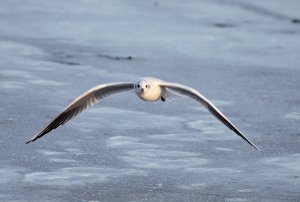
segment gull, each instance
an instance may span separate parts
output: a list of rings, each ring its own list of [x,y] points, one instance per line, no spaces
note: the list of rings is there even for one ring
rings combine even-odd
[[[87,91],[77,98],[72,102],[55,118],[46,126],[39,132],[30,140],[25,143],[27,144],[32,142],[45,135],[54,129],[64,124],[73,118],[85,109],[101,100],[103,98],[109,95],[124,91],[134,90],[139,98],[145,101],[160,101],[160,100],[164,102],[172,97],[177,96],[186,96],[191,98],[197,101],[203,105],[213,115],[226,126],[233,131],[243,139],[249,144],[258,150],[258,147],[253,144],[249,139],[244,136],[240,130],[232,124],[226,116],[211,102],[203,95],[198,91],[191,87],[176,83],[171,82],[167,82],[156,78],[150,77],[144,77],[135,82],[127,82],[111,83],[99,85]]]

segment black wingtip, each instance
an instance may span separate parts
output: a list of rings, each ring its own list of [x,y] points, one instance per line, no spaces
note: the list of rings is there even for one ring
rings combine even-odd
[[[261,151],[256,145],[246,138],[247,137],[242,136],[242,138],[246,140],[249,144],[250,145],[256,149],[257,151]]]
[[[233,128],[232,129],[235,133],[245,140],[248,144],[255,148],[257,151],[261,151],[258,147],[243,135],[236,127],[232,125]]]
[[[258,148],[258,147],[253,144],[251,144],[254,148],[260,152],[262,151]]]
[[[248,142],[248,144],[255,148],[257,151],[261,151],[258,147],[244,136],[241,136],[242,138]]]
[[[26,142],[24,143],[27,144],[34,141],[35,140],[30,140]]]

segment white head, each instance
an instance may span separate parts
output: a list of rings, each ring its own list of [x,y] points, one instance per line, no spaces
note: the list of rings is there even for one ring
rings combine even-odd
[[[150,83],[144,80],[140,80],[136,82],[134,86],[135,91],[137,95],[147,94],[148,90],[149,92],[150,87]]]
[[[145,101],[156,101],[161,99],[162,94],[162,90],[160,86],[161,81],[157,79],[150,77],[143,77],[134,84],[134,87],[135,91],[139,98],[140,98]]]

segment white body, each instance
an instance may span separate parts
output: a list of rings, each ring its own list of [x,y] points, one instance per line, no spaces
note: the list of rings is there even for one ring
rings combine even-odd
[[[134,87],[135,91],[139,98],[140,98],[145,101],[156,101],[161,100],[161,97],[165,95],[166,92],[164,88],[159,85],[161,85],[163,81],[155,78],[149,77],[145,77],[140,79],[135,83]]]

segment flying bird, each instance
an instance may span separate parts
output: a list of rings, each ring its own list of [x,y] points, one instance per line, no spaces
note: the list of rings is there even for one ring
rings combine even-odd
[[[171,82],[167,82],[156,78],[149,77],[145,77],[140,79],[136,82],[131,82],[111,83],[99,85],[87,91],[77,98],[72,102],[53,120],[39,132],[30,140],[25,143],[27,144],[34,141],[60,126],[64,124],[73,118],[81,112],[90,106],[96,103],[105,97],[109,95],[124,91],[134,90],[138,97],[145,101],[165,101],[175,95],[180,95],[187,96],[199,102],[212,113],[215,117],[247,142],[252,146],[258,150],[260,150],[247,138],[242,134],[238,128],[233,125],[225,115],[204,96],[198,91],[190,87],[180,84]]]

